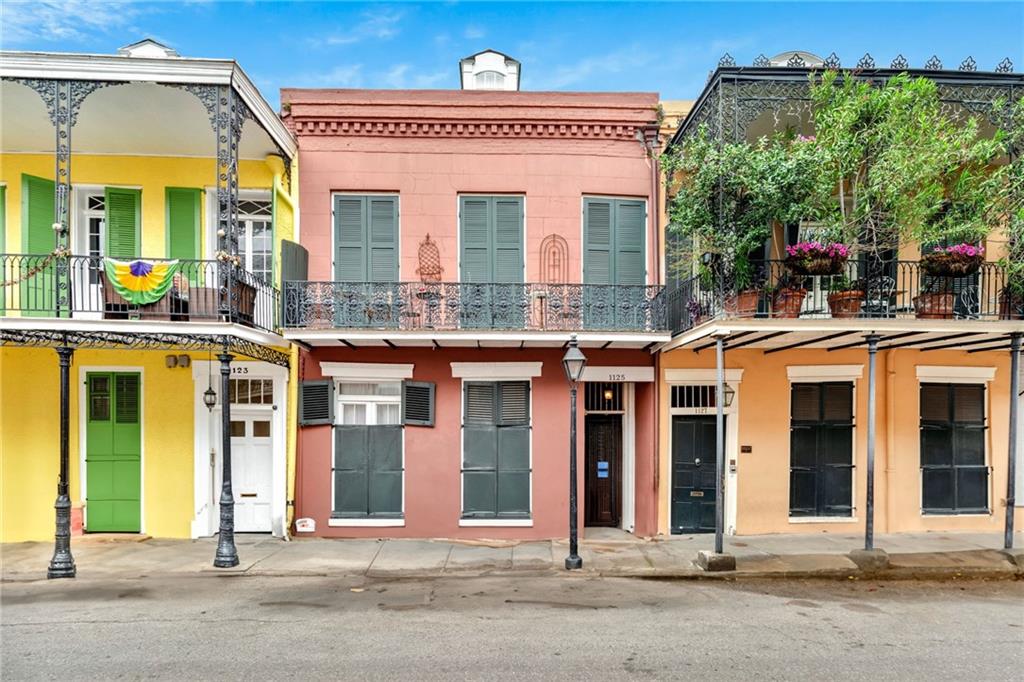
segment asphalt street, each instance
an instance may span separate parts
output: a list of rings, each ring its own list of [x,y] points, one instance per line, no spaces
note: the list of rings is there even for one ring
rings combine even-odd
[[[28,679],[96,680],[101,679],[421,679],[691,679],[697,677],[734,680],[1020,680],[1024,666],[1024,581],[955,581],[946,583],[849,581],[762,581],[728,582],[552,577],[503,577],[378,580],[351,578],[193,575],[122,580],[41,581],[3,584],[0,596],[0,676],[6,681]]]

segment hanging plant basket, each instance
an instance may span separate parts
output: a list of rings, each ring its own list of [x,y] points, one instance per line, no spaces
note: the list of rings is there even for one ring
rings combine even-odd
[[[922,256],[921,263],[922,272],[931,277],[956,278],[972,275],[978,271],[984,261],[984,249],[970,244],[960,244],[937,250]]]
[[[825,244],[818,242],[800,242],[800,243],[786,247],[787,255],[785,262],[788,269],[794,274],[802,276],[828,276],[840,274],[845,267],[849,254],[849,247],[839,243]]]

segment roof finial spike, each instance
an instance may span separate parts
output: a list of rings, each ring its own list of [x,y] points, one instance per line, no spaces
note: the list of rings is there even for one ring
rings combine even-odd
[[[898,54],[896,58],[891,61],[890,68],[893,69],[907,69],[909,66],[908,60],[901,54]]]
[[[833,70],[837,70],[841,68],[840,58],[834,51],[829,54],[829,56],[824,60],[823,65],[826,69]]]
[[[874,69],[876,65],[873,57],[869,53],[865,53],[865,54],[857,63],[855,68],[862,69]]]
[[[1000,73],[1012,73],[1013,69],[1013,63],[1009,57],[1006,57],[998,63],[995,69],[995,72]]]
[[[736,66],[736,62],[734,58],[727,52],[719,59],[718,65],[720,67],[732,67]]]
[[[943,66],[941,60],[936,56],[938,55],[933,55],[925,64],[925,70],[942,70]]]
[[[761,68],[770,66],[770,61],[767,56],[762,53],[755,58],[753,62],[753,66]]]

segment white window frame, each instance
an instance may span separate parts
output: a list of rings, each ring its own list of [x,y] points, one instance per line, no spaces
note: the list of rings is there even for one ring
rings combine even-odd
[[[792,383],[852,383],[852,417],[853,421],[851,451],[852,464],[851,483],[851,507],[853,511],[850,516],[825,516],[791,517],[787,501],[787,523],[795,524],[859,523],[857,503],[858,496],[857,479],[858,470],[857,461],[858,457],[857,442],[858,416],[858,382],[864,377],[864,364],[851,364],[849,365],[790,365],[786,367],[790,388],[788,394],[788,409],[790,426],[792,421]],[[791,461],[792,453],[787,448],[787,454]]]
[[[242,267],[247,271],[254,274],[253,265],[253,222],[265,222],[269,224],[271,243],[268,253],[271,265],[268,275],[267,284],[272,284],[274,273],[274,239],[273,206],[272,197],[268,194],[267,199],[253,196],[244,198],[244,200],[266,202],[270,207],[270,215],[259,215],[243,213],[239,213],[237,217],[239,228],[245,232],[245,242],[248,246],[248,251],[241,254],[244,260]]]

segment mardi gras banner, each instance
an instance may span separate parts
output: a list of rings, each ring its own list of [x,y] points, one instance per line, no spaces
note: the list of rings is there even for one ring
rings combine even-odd
[[[153,303],[161,299],[172,286],[174,274],[177,272],[179,265],[177,260],[156,263],[140,260],[126,262],[104,257],[104,266],[107,280],[117,293],[131,304],[142,305]]]

